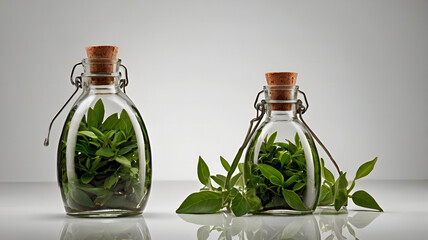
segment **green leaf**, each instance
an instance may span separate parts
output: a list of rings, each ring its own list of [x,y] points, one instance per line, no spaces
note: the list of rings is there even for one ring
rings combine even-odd
[[[264,164],[257,164],[257,165],[259,168],[264,177],[270,180],[272,176],[276,178],[282,183],[284,180],[284,178],[282,174],[278,170],[271,166]]]
[[[94,176],[93,174],[85,173],[83,174],[82,174],[81,178],[80,178],[82,182],[82,183],[87,184],[93,180]]]
[[[78,134],[79,135],[85,136],[93,139],[97,139],[97,137],[93,132],[89,131],[79,131]]]
[[[238,217],[241,216],[245,215],[250,209],[250,205],[246,199],[238,192],[237,194],[232,201],[232,205],[231,208],[234,215]]]
[[[99,126],[103,120],[104,118],[104,112],[105,112],[103,103],[101,99],[99,99],[96,103],[94,107],[94,112],[96,113],[98,122],[97,125]]]
[[[105,189],[109,189],[113,187],[118,181],[118,177],[116,175],[112,175],[107,178],[106,179],[104,182],[104,187]]]
[[[323,166],[322,171],[322,177],[328,182],[332,185],[335,183],[335,179],[333,174],[328,169]]]
[[[334,197],[332,189],[330,187],[323,185],[321,186],[321,190],[320,199],[318,205],[320,206],[324,206],[331,205],[334,201]]]
[[[200,182],[204,185],[209,185],[210,173],[209,169],[207,165],[204,160],[203,160],[201,156],[199,156],[199,159],[197,168],[198,178]]]
[[[97,150],[95,154],[98,156],[100,156],[108,158],[113,157],[115,154],[113,150],[109,148],[101,148]]]
[[[126,129],[125,133],[129,136],[131,133],[133,129],[133,127],[132,123],[128,114],[125,110],[122,110],[121,114],[120,115],[120,119],[125,125]]]
[[[218,177],[218,175],[216,176],[211,176],[211,177],[220,187],[224,188],[225,184],[225,178],[223,175],[224,178]]]
[[[342,206],[347,202],[347,187],[348,183],[346,177],[346,173],[341,173],[334,186],[335,187],[334,200],[334,204],[336,211],[339,211]]]
[[[117,156],[116,158],[115,156],[115,161],[121,164],[126,167],[131,168],[131,161],[127,158],[123,156]]]
[[[277,186],[281,186],[283,182],[281,180],[274,176],[270,176],[269,181],[273,184]]]
[[[93,133],[95,133],[95,135],[99,138],[103,139],[104,138],[104,134],[99,130],[96,128],[92,127],[90,128]]]
[[[222,207],[222,193],[220,193],[209,191],[201,191],[203,192],[198,192],[190,194],[183,202],[180,206],[176,211],[176,213],[191,213],[195,214],[210,213],[215,213],[219,211]]]
[[[267,142],[267,147],[272,146],[276,138],[277,134],[277,132],[274,132],[269,138]]]
[[[242,173],[239,173],[237,174],[233,177],[231,178],[230,182],[230,186],[235,186],[235,185],[239,179],[242,175]]]
[[[117,154],[120,155],[124,155],[137,148],[138,148],[138,145],[134,143],[134,144],[129,145],[124,147],[119,150]]]
[[[251,211],[257,211],[262,209],[262,204],[260,198],[257,196],[256,191],[253,187],[252,189],[248,189],[246,193],[246,198],[250,206]]]
[[[221,156],[220,155],[220,160],[222,165],[226,171],[229,171],[230,169],[230,164],[226,161],[228,160],[226,160]]]
[[[297,175],[294,175],[289,178],[284,182],[283,186],[286,188],[297,181],[299,178],[300,180],[300,176],[296,174]]]
[[[374,166],[377,161],[378,158],[377,157],[371,161],[365,163],[361,165],[357,171],[355,178],[355,180],[362,178],[366,176],[373,170]]]
[[[103,123],[101,126],[101,129],[105,131],[105,130],[114,129],[115,129],[116,126],[118,122],[119,118],[117,113],[113,113],[115,114],[110,115]]]
[[[83,191],[76,188],[72,188],[74,189],[70,189],[70,195],[73,201],[82,206],[90,207],[91,208],[95,207],[95,205],[89,196],[84,192]]]
[[[359,190],[352,194],[352,199],[355,204],[359,206],[371,209],[379,210],[379,211],[383,212],[383,210],[378,204],[372,196],[366,192],[361,190]]]
[[[308,210],[305,206],[300,197],[294,192],[283,188],[282,191],[283,196],[288,205],[294,209],[299,211],[303,211]]]
[[[98,128],[98,117],[95,111],[91,108],[89,108],[88,111],[87,121],[88,127],[93,127]]]
[[[306,183],[304,182],[301,182],[297,183],[294,185],[292,190],[295,191],[297,191],[301,189],[306,186]]]

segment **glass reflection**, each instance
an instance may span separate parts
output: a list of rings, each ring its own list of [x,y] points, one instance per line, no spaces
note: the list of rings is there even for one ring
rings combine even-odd
[[[358,230],[366,227],[378,217],[381,213],[377,212],[363,211],[359,211],[355,212],[351,212],[344,214],[338,214],[334,215],[330,214],[322,214],[322,213],[318,215],[319,221],[319,226],[322,235],[322,239],[326,240],[339,239],[346,239],[348,235],[348,237],[352,237],[357,240]]]
[[[72,218],[65,220],[60,239],[63,240],[84,240],[88,239],[94,240],[98,239],[109,240],[147,240],[151,239],[150,233],[143,217],[139,215],[139,217],[112,219],[94,219]]]
[[[226,213],[219,214],[196,215],[184,214],[178,215],[185,221],[195,224],[202,225],[197,232],[197,240],[216,239],[301,239],[312,239],[314,240],[321,239],[320,233],[316,219],[313,215],[291,216],[267,216],[259,215],[240,217],[234,217],[233,215]]]
[[[272,216],[256,215],[240,217],[236,217],[227,213],[198,215],[188,214],[178,214],[185,221],[200,226],[196,234],[198,240],[217,239],[224,239],[228,240],[233,239],[245,240],[262,239],[309,239],[314,240],[321,239],[325,240],[353,238],[357,239],[358,229],[365,228],[379,216],[380,212],[357,211],[347,212],[345,211],[340,214],[328,214],[325,212],[319,212],[314,215],[284,216]]]

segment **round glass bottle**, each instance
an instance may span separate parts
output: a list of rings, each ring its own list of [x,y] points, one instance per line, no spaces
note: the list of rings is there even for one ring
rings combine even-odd
[[[81,77],[83,92],[71,109],[65,122],[58,147],[57,167],[58,181],[67,215],[87,217],[110,217],[134,215],[142,213],[148,199],[151,183],[151,152],[147,130],[139,112],[133,103],[119,87],[121,60],[108,58],[89,58],[82,61],[84,72]]]
[[[298,86],[294,85],[273,85],[264,87],[267,115],[264,121],[256,132],[250,143],[246,153],[244,168],[244,176],[246,184],[247,194],[259,199],[260,207],[258,213],[273,214],[303,214],[310,213],[316,208],[320,192],[321,176],[320,164],[315,144],[309,132],[297,118],[296,113]]]

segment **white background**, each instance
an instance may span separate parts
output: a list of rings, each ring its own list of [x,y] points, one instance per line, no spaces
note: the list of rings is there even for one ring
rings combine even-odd
[[[308,95],[311,107],[304,117],[329,148],[344,170],[353,175],[360,164],[379,155],[378,164],[369,179],[428,179],[428,163],[426,152],[428,145],[428,93],[428,0],[330,1],[281,1],[227,0],[205,1],[200,0],[132,1],[0,1],[0,71],[1,75],[0,124],[0,182],[56,181],[56,146],[66,113],[62,114],[54,125],[49,149],[42,146],[50,120],[74,90],[68,80],[71,67],[85,57],[84,46],[104,44],[119,45],[119,56],[130,71],[130,84],[127,89],[128,94],[140,110],[148,128],[152,145],[154,180],[196,180],[196,167],[198,155],[202,155],[215,174],[222,171],[218,155],[231,160],[243,140],[249,121],[255,115],[252,106],[255,95],[265,84],[264,73],[272,71],[294,71],[299,73],[298,84]]]

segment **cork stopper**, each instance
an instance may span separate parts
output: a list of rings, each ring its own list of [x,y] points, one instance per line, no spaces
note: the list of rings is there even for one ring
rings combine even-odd
[[[115,64],[113,62],[108,60],[112,60],[117,59],[118,47],[114,46],[102,45],[92,46],[86,47],[86,51],[90,64],[90,73],[114,73]],[[94,85],[108,85],[114,83],[114,77],[90,77],[89,82]]]
[[[266,79],[268,86],[293,86],[296,84],[297,76],[298,74],[294,72],[270,72],[265,74]],[[275,89],[275,87],[271,87],[269,90],[270,99],[275,100],[293,100],[293,92],[291,89],[283,88],[279,88]],[[293,109],[293,104],[287,103],[272,103],[271,105],[273,110],[285,111],[289,111]]]

